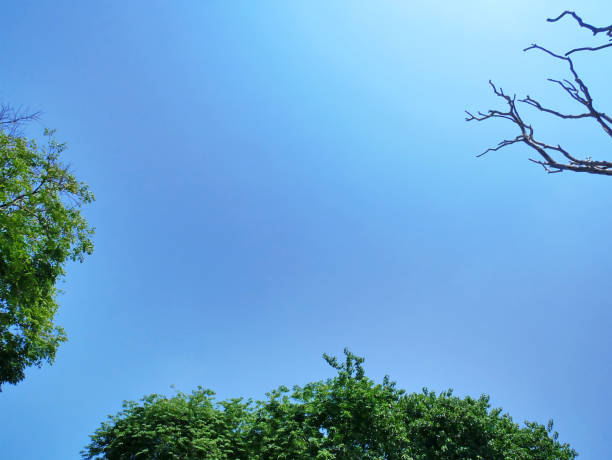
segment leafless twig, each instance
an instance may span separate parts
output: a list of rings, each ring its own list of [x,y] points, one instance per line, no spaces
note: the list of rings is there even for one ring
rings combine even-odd
[[[25,123],[38,120],[41,112],[29,112],[20,107],[21,108],[13,108],[12,106],[5,104],[0,104],[0,132],[4,132],[12,136],[16,136],[20,134],[21,129]]]

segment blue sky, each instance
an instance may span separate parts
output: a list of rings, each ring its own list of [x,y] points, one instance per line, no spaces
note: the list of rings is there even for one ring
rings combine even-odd
[[[98,200],[84,212],[96,228],[96,252],[82,264],[69,265],[57,321],[69,333],[54,365],[28,371],[25,382],[3,387],[0,404],[4,422],[0,435],[1,459],[74,459],[98,424],[124,400],[201,385],[215,390],[220,397],[260,397],[278,385],[300,384],[332,375],[320,354],[340,354],[345,345],[366,358],[366,372],[378,381],[387,373],[408,391],[453,389],[460,395],[486,393],[518,421],[554,419],[562,440],[570,442],[584,458],[612,458],[608,427],[612,401],[609,395],[612,311],[609,296],[612,179],[567,173],[548,175],[526,160],[530,153],[517,146],[476,160],[475,155],[502,138],[515,135],[514,126],[500,122],[465,124],[463,111],[501,107],[486,84],[490,77],[506,90],[574,109],[545,78],[567,76],[566,68],[544,55],[520,51],[534,41],[560,51],[592,41],[570,21],[548,25],[544,19],[575,7],[591,23],[610,24],[612,4],[604,1],[521,1],[353,2],[139,1],[74,2],[5,1],[0,18],[3,41],[0,100],[43,112],[40,124],[29,127],[33,136],[46,127],[57,128],[57,138],[70,144],[65,159],[95,193]],[[595,156],[609,152],[609,141],[588,124],[560,122],[528,113],[541,136]],[[609,90],[610,52],[577,57],[577,64],[603,108],[612,106]]]

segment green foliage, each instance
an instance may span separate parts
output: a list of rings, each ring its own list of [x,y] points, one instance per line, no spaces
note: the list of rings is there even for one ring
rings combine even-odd
[[[160,395],[150,395],[140,400],[141,404],[124,401],[122,412],[110,418],[110,422],[105,423],[96,431],[84,457],[91,458],[103,453],[101,458],[114,459],[188,459],[207,458],[222,459],[245,458],[244,435],[245,422],[249,416],[247,409],[249,404],[237,399],[215,404],[213,391],[199,388],[190,394],[179,393],[170,399]]]
[[[85,254],[90,254],[93,248],[90,238],[93,231],[79,212],[81,205],[92,202],[93,196],[84,183],[78,181],[60,161],[59,157],[65,146],[54,141],[52,132],[46,131],[49,141],[46,147],[40,148],[36,143],[0,130],[0,383],[16,383],[22,380],[27,367],[53,361],[58,345],[66,339],[64,331],[52,322],[57,309],[56,294],[56,283],[64,274],[64,266],[68,259],[82,261]]]
[[[425,389],[420,394],[414,393],[402,399],[398,408],[398,412],[402,418],[402,425],[406,430],[406,438],[410,440],[409,453],[414,460],[453,459],[511,460],[516,459],[545,460],[558,460],[573,459],[577,455],[568,445],[557,443],[558,434],[552,431],[552,420],[547,428],[535,422],[527,422],[523,428],[513,422],[509,414],[502,414],[500,409],[491,409],[488,396],[483,395],[478,399],[467,397],[463,399],[453,396],[450,390],[437,395]]]
[[[345,349],[345,362],[341,363],[335,358],[324,355],[324,359],[339,372],[334,378],[289,388],[281,387],[267,394],[265,400],[254,403],[238,399],[216,403],[212,392],[201,388],[189,395],[179,393],[170,399],[155,394],[144,398],[138,403],[125,401],[123,410],[101,425],[91,437],[92,441],[82,453],[84,459],[252,459],[259,460],[294,459],[451,460],[455,459],[510,460],[572,460],[578,455],[568,445],[559,443],[550,423],[548,427],[535,423],[526,423],[522,428],[499,409],[491,409],[487,395],[478,399],[454,397],[451,391],[436,394],[425,389],[422,393],[407,394],[387,378],[380,385],[366,377],[362,366],[363,360]]]

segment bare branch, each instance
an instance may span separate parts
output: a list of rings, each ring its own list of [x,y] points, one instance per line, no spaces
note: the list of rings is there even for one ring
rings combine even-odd
[[[556,173],[566,170],[612,176],[612,162],[604,161],[592,161],[589,156],[585,159],[580,159],[559,145],[553,145],[542,142],[535,139],[533,127],[525,122],[520,115],[516,106],[516,98],[509,96],[491,82],[489,82],[495,94],[504,99],[509,111],[490,110],[486,113],[478,112],[477,116],[467,112],[466,121],[482,121],[493,118],[500,118],[512,121],[519,129],[520,133],[513,139],[507,139],[500,142],[494,147],[489,148],[477,156],[480,157],[491,151],[496,151],[513,144],[522,143],[538,153],[540,160],[529,158],[533,162],[539,164],[549,173]],[[564,160],[558,160],[553,157],[559,153]]]
[[[573,81],[566,79],[561,80],[553,79],[548,80],[558,85],[575,101],[585,108],[584,112],[575,114],[562,112],[545,106],[536,99],[528,95],[524,98],[517,101],[515,96],[511,97],[504,93],[502,89],[498,89],[493,83],[489,82],[495,95],[503,99],[508,107],[508,111],[490,110],[485,113],[479,111],[476,116],[468,111],[466,121],[482,121],[493,118],[499,118],[511,121],[519,130],[519,134],[514,139],[505,139],[477,156],[482,156],[491,151],[496,151],[513,144],[522,143],[538,153],[539,159],[530,158],[529,160],[540,165],[549,173],[555,173],[567,170],[612,176],[612,161],[593,161],[589,155],[584,159],[579,158],[558,144],[554,145],[537,140],[534,136],[534,131],[532,126],[524,121],[517,108],[517,102],[525,104],[539,111],[566,120],[587,119],[591,118],[599,125],[608,136],[612,138],[612,117],[595,107],[593,98],[588,87],[579,75],[574,63],[570,55],[580,51],[599,51],[606,48],[612,47],[612,43],[591,47],[575,48],[562,55],[534,43],[523,51],[538,50],[567,63]],[[577,14],[571,11],[566,11],[556,18],[548,19],[549,22],[555,22],[567,15],[572,16],[580,26],[589,30],[595,35],[602,33],[612,37],[612,26],[604,27],[596,27],[583,21]]]
[[[20,107],[16,109],[9,105],[5,104],[0,104],[0,131],[12,136],[18,136],[23,125],[28,122],[38,120],[41,112],[29,112]]]
[[[576,115],[568,114],[564,114],[554,110],[543,107],[537,100],[535,100],[528,95],[527,95],[525,99],[521,99],[520,101],[530,105],[538,109],[538,110],[552,114],[560,118],[567,119],[575,119],[591,117],[593,114],[585,113]]]
[[[565,56],[569,56],[571,54],[575,52],[584,51],[597,51],[608,47],[612,47],[612,43],[607,44],[595,47],[586,47],[576,48],[569,51],[565,53]]]
[[[600,33],[604,33],[606,35],[610,37],[609,41],[612,42],[612,29],[612,25],[604,27],[596,27],[590,24],[584,22],[581,17],[576,14],[575,12],[566,10],[560,15],[556,18],[550,18],[546,20],[549,22],[555,22],[567,15],[572,16],[576,21],[580,27],[590,30],[593,34],[595,36]],[[604,45],[593,47],[582,47],[573,49],[565,53],[565,56],[568,56],[573,53],[583,51],[596,51],[612,46],[612,43],[608,43]]]
[[[567,80],[562,81],[551,79],[549,81],[559,84],[572,98],[587,108],[588,112],[588,117],[593,117],[607,134],[612,138],[612,119],[606,114],[595,109],[593,103],[593,99],[587,86],[579,76],[575,68],[575,66],[571,58],[567,56],[562,56],[552,52],[547,49],[536,44],[533,44],[523,51],[528,51],[532,49],[537,49],[545,52],[550,55],[567,63],[577,85],[577,87]],[[585,118],[582,116],[577,117],[563,116],[557,112],[538,107],[536,104],[531,103],[529,104],[543,111],[554,114],[563,118]]]
[[[569,15],[573,17],[581,27],[586,28],[592,31],[594,36],[600,33],[604,33],[607,35],[612,37],[612,25],[605,27],[596,27],[592,25],[585,23],[576,13],[572,11],[566,10],[557,17],[555,18],[548,18],[547,21],[550,22],[554,22],[558,21],[565,16]]]

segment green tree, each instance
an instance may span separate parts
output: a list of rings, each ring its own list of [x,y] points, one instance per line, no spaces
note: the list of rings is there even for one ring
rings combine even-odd
[[[36,142],[20,136],[14,126],[28,117],[21,117],[3,108],[0,112],[0,385],[7,383],[15,384],[23,379],[26,367],[53,361],[59,344],[66,340],[65,332],[53,322],[58,307],[56,282],[64,275],[64,267],[68,260],[80,260],[93,249],[90,237],[94,232],[80,213],[80,207],[94,199],[86,184],[77,180],[67,167],[60,162],[60,156],[66,145],[55,142],[52,131],[44,131],[49,141],[45,147],[39,147]]]
[[[212,398],[213,393],[200,388],[191,395],[179,393],[171,399],[156,395],[143,398],[139,403],[125,401],[123,411],[103,423],[91,437],[91,442],[81,454],[87,459],[248,459],[261,460],[294,459],[451,460],[455,459],[490,460],[571,460],[578,455],[568,445],[559,443],[557,433],[552,431],[552,421],[547,427],[530,421],[521,427],[499,409],[491,409],[488,396],[459,398],[448,391],[437,394],[425,390],[421,393],[407,394],[386,377],[380,385],[366,377],[362,366],[363,360],[345,349],[345,360],[341,363],[336,358],[324,355],[325,360],[339,372],[335,377],[288,389],[282,386],[266,395],[267,399],[254,404],[240,399],[217,403]]]
[[[572,459],[577,456],[576,452],[567,445],[558,443],[558,433],[552,431],[553,425],[550,420],[547,427],[534,422],[528,422],[522,427],[515,423],[508,414],[502,414],[502,409],[491,409],[488,396],[484,395],[477,399],[469,397],[462,399],[452,395],[451,390],[438,394],[424,389],[422,393],[414,393],[402,398],[398,408],[407,437],[410,441],[408,451],[412,460],[452,460],[456,459],[495,460],[527,459],[532,460],[559,460]]]
[[[124,401],[123,410],[101,425],[92,437],[92,442],[82,453],[85,458],[100,458],[121,460],[138,458],[163,460],[170,459],[226,459],[249,458],[245,446],[243,430],[247,427],[249,416],[249,402],[244,403],[239,399],[215,403],[213,391],[199,388],[190,394],[180,393],[171,398],[155,394],[142,398],[140,403]]]

